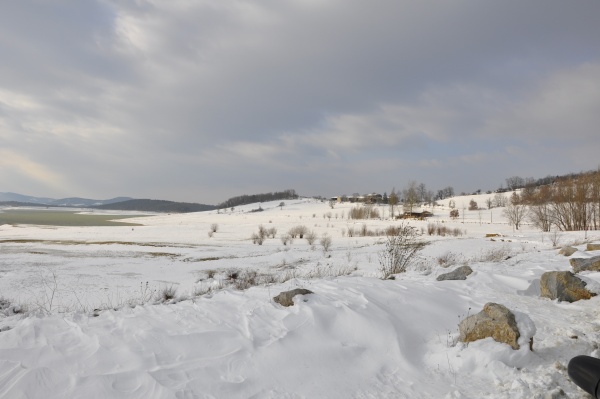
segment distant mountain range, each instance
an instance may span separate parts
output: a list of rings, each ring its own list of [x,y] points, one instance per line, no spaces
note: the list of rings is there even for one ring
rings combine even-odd
[[[50,206],[81,207],[86,207],[97,206],[116,203],[133,199],[129,197],[121,197],[105,200],[99,200],[73,197],[71,198],[56,199],[40,197],[36,197],[7,192],[0,192],[0,202],[14,202],[36,204]]]
[[[195,212],[216,209],[215,206],[202,204],[143,199],[135,199],[128,197],[118,197],[106,200],[101,200],[81,198],[74,197],[70,198],[56,199],[49,198],[28,196],[15,193],[5,192],[0,192],[0,205],[13,206],[38,206],[42,207],[46,206],[57,207],[77,207],[133,211],[160,212],[169,212],[178,213]]]

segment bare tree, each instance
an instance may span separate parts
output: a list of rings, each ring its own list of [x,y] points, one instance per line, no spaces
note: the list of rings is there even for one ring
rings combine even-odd
[[[516,176],[511,176],[513,177],[506,178],[506,183],[509,190],[514,190],[516,189],[524,186],[524,180],[522,177]]]
[[[418,189],[417,183],[414,181],[410,181],[407,187],[403,192],[404,202],[404,209],[412,214],[414,206],[416,205],[419,200]]]
[[[536,189],[531,201],[529,208],[529,219],[534,226],[539,228],[545,232],[549,232],[552,224],[551,205],[551,191],[550,186],[545,185]]]
[[[501,193],[496,193],[493,200],[495,208],[496,207],[502,207],[506,206],[507,200],[505,195]]]
[[[397,194],[395,190],[395,188],[393,188],[391,193],[388,199],[388,201],[390,208],[391,219],[395,218],[394,217],[394,209],[397,205],[399,201],[398,195]]]
[[[485,203],[488,209],[488,210],[492,208],[493,206],[493,200],[491,198],[487,198],[489,199],[486,199]]]
[[[507,218],[510,224],[514,225],[515,229],[518,230],[523,220],[527,217],[528,213],[527,205],[523,204],[519,195],[514,192],[509,202],[503,211],[503,215]]]

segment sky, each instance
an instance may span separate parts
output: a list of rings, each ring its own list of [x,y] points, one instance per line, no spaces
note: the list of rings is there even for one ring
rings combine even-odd
[[[232,196],[292,189],[305,196],[401,191],[412,179],[434,191],[452,185],[456,192],[498,189],[508,176],[542,177],[596,169],[600,164],[600,0],[508,0],[492,2],[476,0],[218,0],[86,0],[22,0],[0,2],[0,191],[56,198],[75,196],[100,199],[122,196],[215,204]]]

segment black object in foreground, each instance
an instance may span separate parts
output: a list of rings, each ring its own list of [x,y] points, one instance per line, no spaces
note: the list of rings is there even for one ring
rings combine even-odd
[[[600,373],[600,359],[581,355],[582,356],[577,356],[571,359],[568,365],[568,373],[571,380],[584,390],[592,395],[595,399],[600,399],[599,393]]]

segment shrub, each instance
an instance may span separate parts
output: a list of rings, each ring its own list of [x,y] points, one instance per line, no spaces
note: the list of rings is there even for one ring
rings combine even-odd
[[[244,290],[259,284],[257,271],[253,270],[246,270],[238,274],[234,280],[233,278],[233,285],[236,289],[240,290]]]
[[[469,203],[469,207],[468,209],[472,211],[473,210],[479,210],[477,202],[472,199],[471,199]]]
[[[457,209],[452,209],[450,212],[450,217],[453,219],[457,219],[459,216],[459,210]]]
[[[288,231],[288,234],[293,238],[299,237],[301,240],[304,236],[308,231],[307,226],[300,225],[292,228]]]
[[[177,291],[177,287],[172,284],[168,286],[165,286],[157,292],[157,301],[160,302],[167,302],[173,300],[176,296]]]
[[[210,269],[205,271],[208,279],[213,279],[216,274],[216,270]]]
[[[332,239],[329,235],[325,233],[320,240],[320,243],[323,248],[324,252],[326,252],[329,250],[332,243]]]
[[[250,236],[254,244],[262,245],[264,241],[270,234],[271,229],[267,229],[263,226],[259,224],[259,228],[258,233],[254,233]],[[272,229],[276,232],[274,228]],[[275,232],[274,234],[273,232],[273,238],[274,236]]]
[[[463,260],[462,256],[459,255],[449,251],[437,257],[437,262],[441,267],[446,268],[448,267],[462,262]]]
[[[253,243],[254,244],[262,245],[264,241],[264,237],[262,237],[258,234],[257,233],[253,233],[251,236]]]
[[[501,246],[503,247],[489,249],[481,253],[479,257],[475,259],[480,262],[500,262],[506,260],[511,257],[511,253],[510,249],[506,246]]]
[[[388,278],[394,274],[405,272],[407,268],[415,259],[418,252],[422,250],[425,244],[417,238],[418,234],[415,228],[407,224],[403,224],[398,227],[396,234],[387,236],[385,243],[385,247],[379,252],[380,270],[384,279]]]
[[[226,276],[228,280],[236,280],[239,276],[240,275],[240,271],[237,269],[230,269],[226,272]]]
[[[371,205],[365,205],[363,206],[359,206],[351,208],[348,212],[348,219],[364,219],[379,218],[379,210]]]
[[[280,236],[281,242],[284,244],[282,245],[287,245],[289,242],[291,245],[292,241],[292,237],[288,234],[283,234]]]
[[[317,236],[315,232],[313,231],[311,231],[307,233],[305,237],[309,245],[313,245],[317,238]]]
[[[211,223],[210,230],[211,232],[216,233],[218,229],[218,224],[214,223],[212,225]]]

